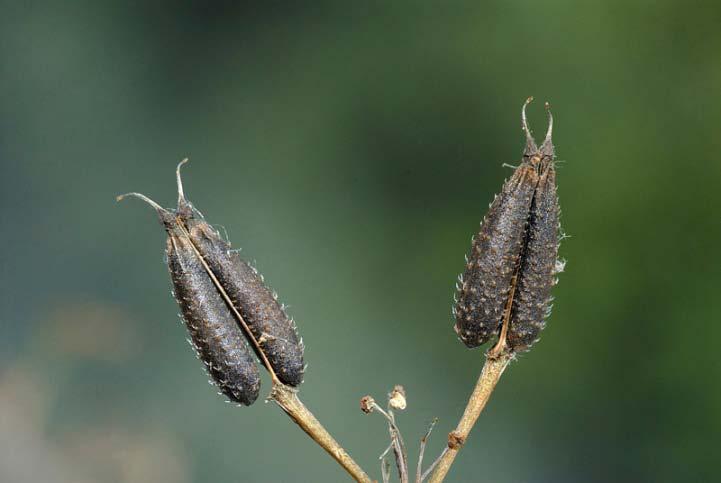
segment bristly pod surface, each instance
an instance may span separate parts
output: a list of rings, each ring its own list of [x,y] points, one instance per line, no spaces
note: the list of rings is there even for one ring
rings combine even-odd
[[[304,368],[302,343],[299,338],[294,324],[256,270],[246,263],[185,198],[180,175],[180,168],[186,159],[177,167],[178,203],[176,210],[166,210],[142,194],[132,193],[118,197],[133,196],[143,199],[155,209],[168,235],[167,248],[167,260],[176,298],[179,304],[192,344],[214,382],[232,401],[247,405],[252,404],[259,396],[260,381],[254,353],[270,373],[273,379],[290,386],[298,386],[302,381]]]
[[[547,134],[542,146],[538,148],[527,126],[525,110],[532,98],[528,98],[522,109],[522,124],[526,137],[526,145],[521,162],[491,204],[479,232],[473,239],[465,270],[459,281],[454,312],[456,323],[454,329],[462,341],[470,348],[480,346],[493,337],[499,338],[495,350],[509,349],[514,352],[527,350],[538,338],[550,310],[551,294],[559,264],[557,258],[559,239],[559,211],[555,180],[555,155],[552,139],[553,117],[548,109],[549,125]]]
[[[241,328],[236,322],[225,302],[206,273],[187,237],[177,226],[175,220],[168,220],[167,260],[177,302],[180,306],[184,321],[190,335],[191,344],[211,377],[222,393],[235,402],[250,405],[258,398],[260,386],[260,377],[256,362]]]
[[[304,368],[302,341],[299,337],[294,322],[290,319],[272,291],[265,285],[262,277],[257,270],[244,261],[219,234],[206,223],[187,201],[181,198],[178,211],[183,213],[183,219],[188,229],[190,239],[202,255],[222,286],[236,309],[249,328],[259,347],[255,352],[262,351],[280,381],[292,387],[302,384]]]

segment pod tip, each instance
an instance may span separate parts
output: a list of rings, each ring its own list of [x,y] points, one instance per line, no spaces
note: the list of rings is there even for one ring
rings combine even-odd
[[[153,208],[160,214],[168,214],[168,211],[162,207],[157,203],[143,194],[135,192],[130,192],[116,196],[116,202],[119,202],[123,200],[128,197],[133,197],[138,198],[150,205]]]
[[[526,138],[526,147],[524,155],[531,155],[537,151],[537,147],[532,135],[528,126],[526,111],[526,107],[533,101],[533,96],[529,96],[525,102],[522,108],[522,130],[524,131]]]
[[[186,157],[177,165],[176,170],[176,176],[178,196],[178,207],[186,203],[180,171],[182,166],[188,162],[189,158]]]

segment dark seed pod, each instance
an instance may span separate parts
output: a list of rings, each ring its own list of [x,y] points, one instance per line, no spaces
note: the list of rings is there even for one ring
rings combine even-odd
[[[527,350],[538,339],[540,332],[545,326],[545,319],[549,315],[552,301],[551,292],[557,272],[562,270],[562,264],[557,261],[559,242],[559,210],[555,178],[554,151],[551,139],[551,128],[549,134],[540,150],[542,157],[540,165],[541,173],[531,209],[528,227],[527,241],[519,270],[518,283],[513,301],[513,307],[507,337],[507,344],[516,352]]]
[[[479,232],[473,240],[471,252],[457,290],[457,301],[454,309],[456,333],[468,347],[476,347],[501,334],[500,349],[507,344],[514,351],[525,350],[536,340],[547,316],[558,248],[558,208],[555,183],[555,168],[553,163],[552,118],[549,110],[549,129],[545,142],[538,148],[527,127],[525,108],[532,99],[528,99],[522,109],[522,122],[527,141],[522,161],[493,202]]]
[[[165,210],[146,196],[136,193],[130,193],[117,198],[131,195],[141,198],[155,208],[168,234],[167,247],[167,260],[176,299],[179,303],[184,321],[190,335],[190,342],[214,382],[229,399],[240,404],[251,405],[259,395],[260,381],[258,368],[243,331],[236,321],[232,312],[206,271],[204,266],[189,238],[178,213]]]
[[[168,265],[173,283],[175,296],[180,306],[194,348],[209,373],[222,392],[233,401],[249,406],[258,398],[260,386],[259,372],[253,355],[241,328],[206,272],[186,235],[170,229],[167,247]]]
[[[152,205],[158,213],[168,233],[168,261],[177,299],[191,335],[191,341],[215,381],[231,399],[249,405],[257,398],[259,390],[258,370],[249,348],[253,350],[275,379],[290,386],[299,386],[302,382],[304,369],[302,341],[298,337],[295,325],[278,302],[273,292],[264,284],[262,276],[239,256],[204,219],[201,213],[185,199],[180,173],[184,160],[177,167],[178,205],[173,212],[167,211],[143,195],[131,193]]]
[[[201,214],[184,199],[180,179],[178,179],[180,193],[178,207],[178,211],[187,227],[192,241],[204,258],[247,325],[279,380],[287,385],[296,386],[302,384],[304,368],[302,340],[298,336],[295,324],[287,315],[274,294],[264,283],[262,276],[239,256],[231,247],[212,227],[205,222]]]
[[[528,215],[538,177],[534,169],[525,163],[520,166],[509,180],[505,183],[501,193],[493,202],[478,234],[474,238],[465,271],[459,283],[457,301],[454,312],[456,320],[455,330],[463,342],[471,348],[484,344],[488,339],[497,333],[502,321],[511,287],[511,281],[518,263],[523,243]]]
[[[459,281],[457,289],[457,299],[454,311],[456,322],[454,329],[463,342],[469,347],[473,348],[483,344],[498,333],[511,290],[511,283],[521,256],[529,213],[538,178],[532,155],[537,149],[533,140],[529,137],[522,163],[504,184],[500,194],[493,201],[477,235],[473,239],[471,252],[467,257],[466,269]]]

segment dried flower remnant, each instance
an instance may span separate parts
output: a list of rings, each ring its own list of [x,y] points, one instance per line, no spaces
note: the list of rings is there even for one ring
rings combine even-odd
[[[374,409],[375,405],[375,401],[372,396],[366,395],[361,398],[360,403],[360,410],[366,414],[370,414]]]
[[[521,163],[503,186],[501,192],[491,204],[478,234],[474,237],[465,270],[457,286],[457,301],[454,307],[456,323],[454,328],[462,341],[471,348],[484,344],[492,337],[499,337],[497,352],[509,348],[516,351],[525,350],[537,339],[550,305],[550,290],[554,280],[558,243],[558,207],[555,182],[554,151],[552,141],[552,118],[549,110],[549,129],[544,143],[538,148],[527,126],[525,110],[532,98],[528,98],[522,109],[522,124],[527,140]]]
[[[407,405],[406,394],[404,387],[400,385],[396,385],[393,389],[389,395],[388,404],[391,409],[400,410],[405,410]]]
[[[381,464],[381,470],[384,483],[388,482],[390,477],[389,468],[386,458],[389,452],[392,450],[395,461],[399,479],[401,483],[409,483],[408,460],[407,453],[404,441],[395,419],[394,409],[403,410],[406,406],[406,394],[402,385],[395,385],[388,395],[387,407],[385,410],[379,406],[373,398],[369,395],[362,397],[360,402],[361,410],[365,413],[377,412],[385,418],[388,424],[390,439],[390,444],[380,456]]]

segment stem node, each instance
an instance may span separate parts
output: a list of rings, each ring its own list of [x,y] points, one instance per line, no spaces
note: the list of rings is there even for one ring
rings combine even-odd
[[[459,450],[465,443],[465,437],[456,431],[451,431],[448,436],[448,444],[447,442],[449,448],[455,450]]]

